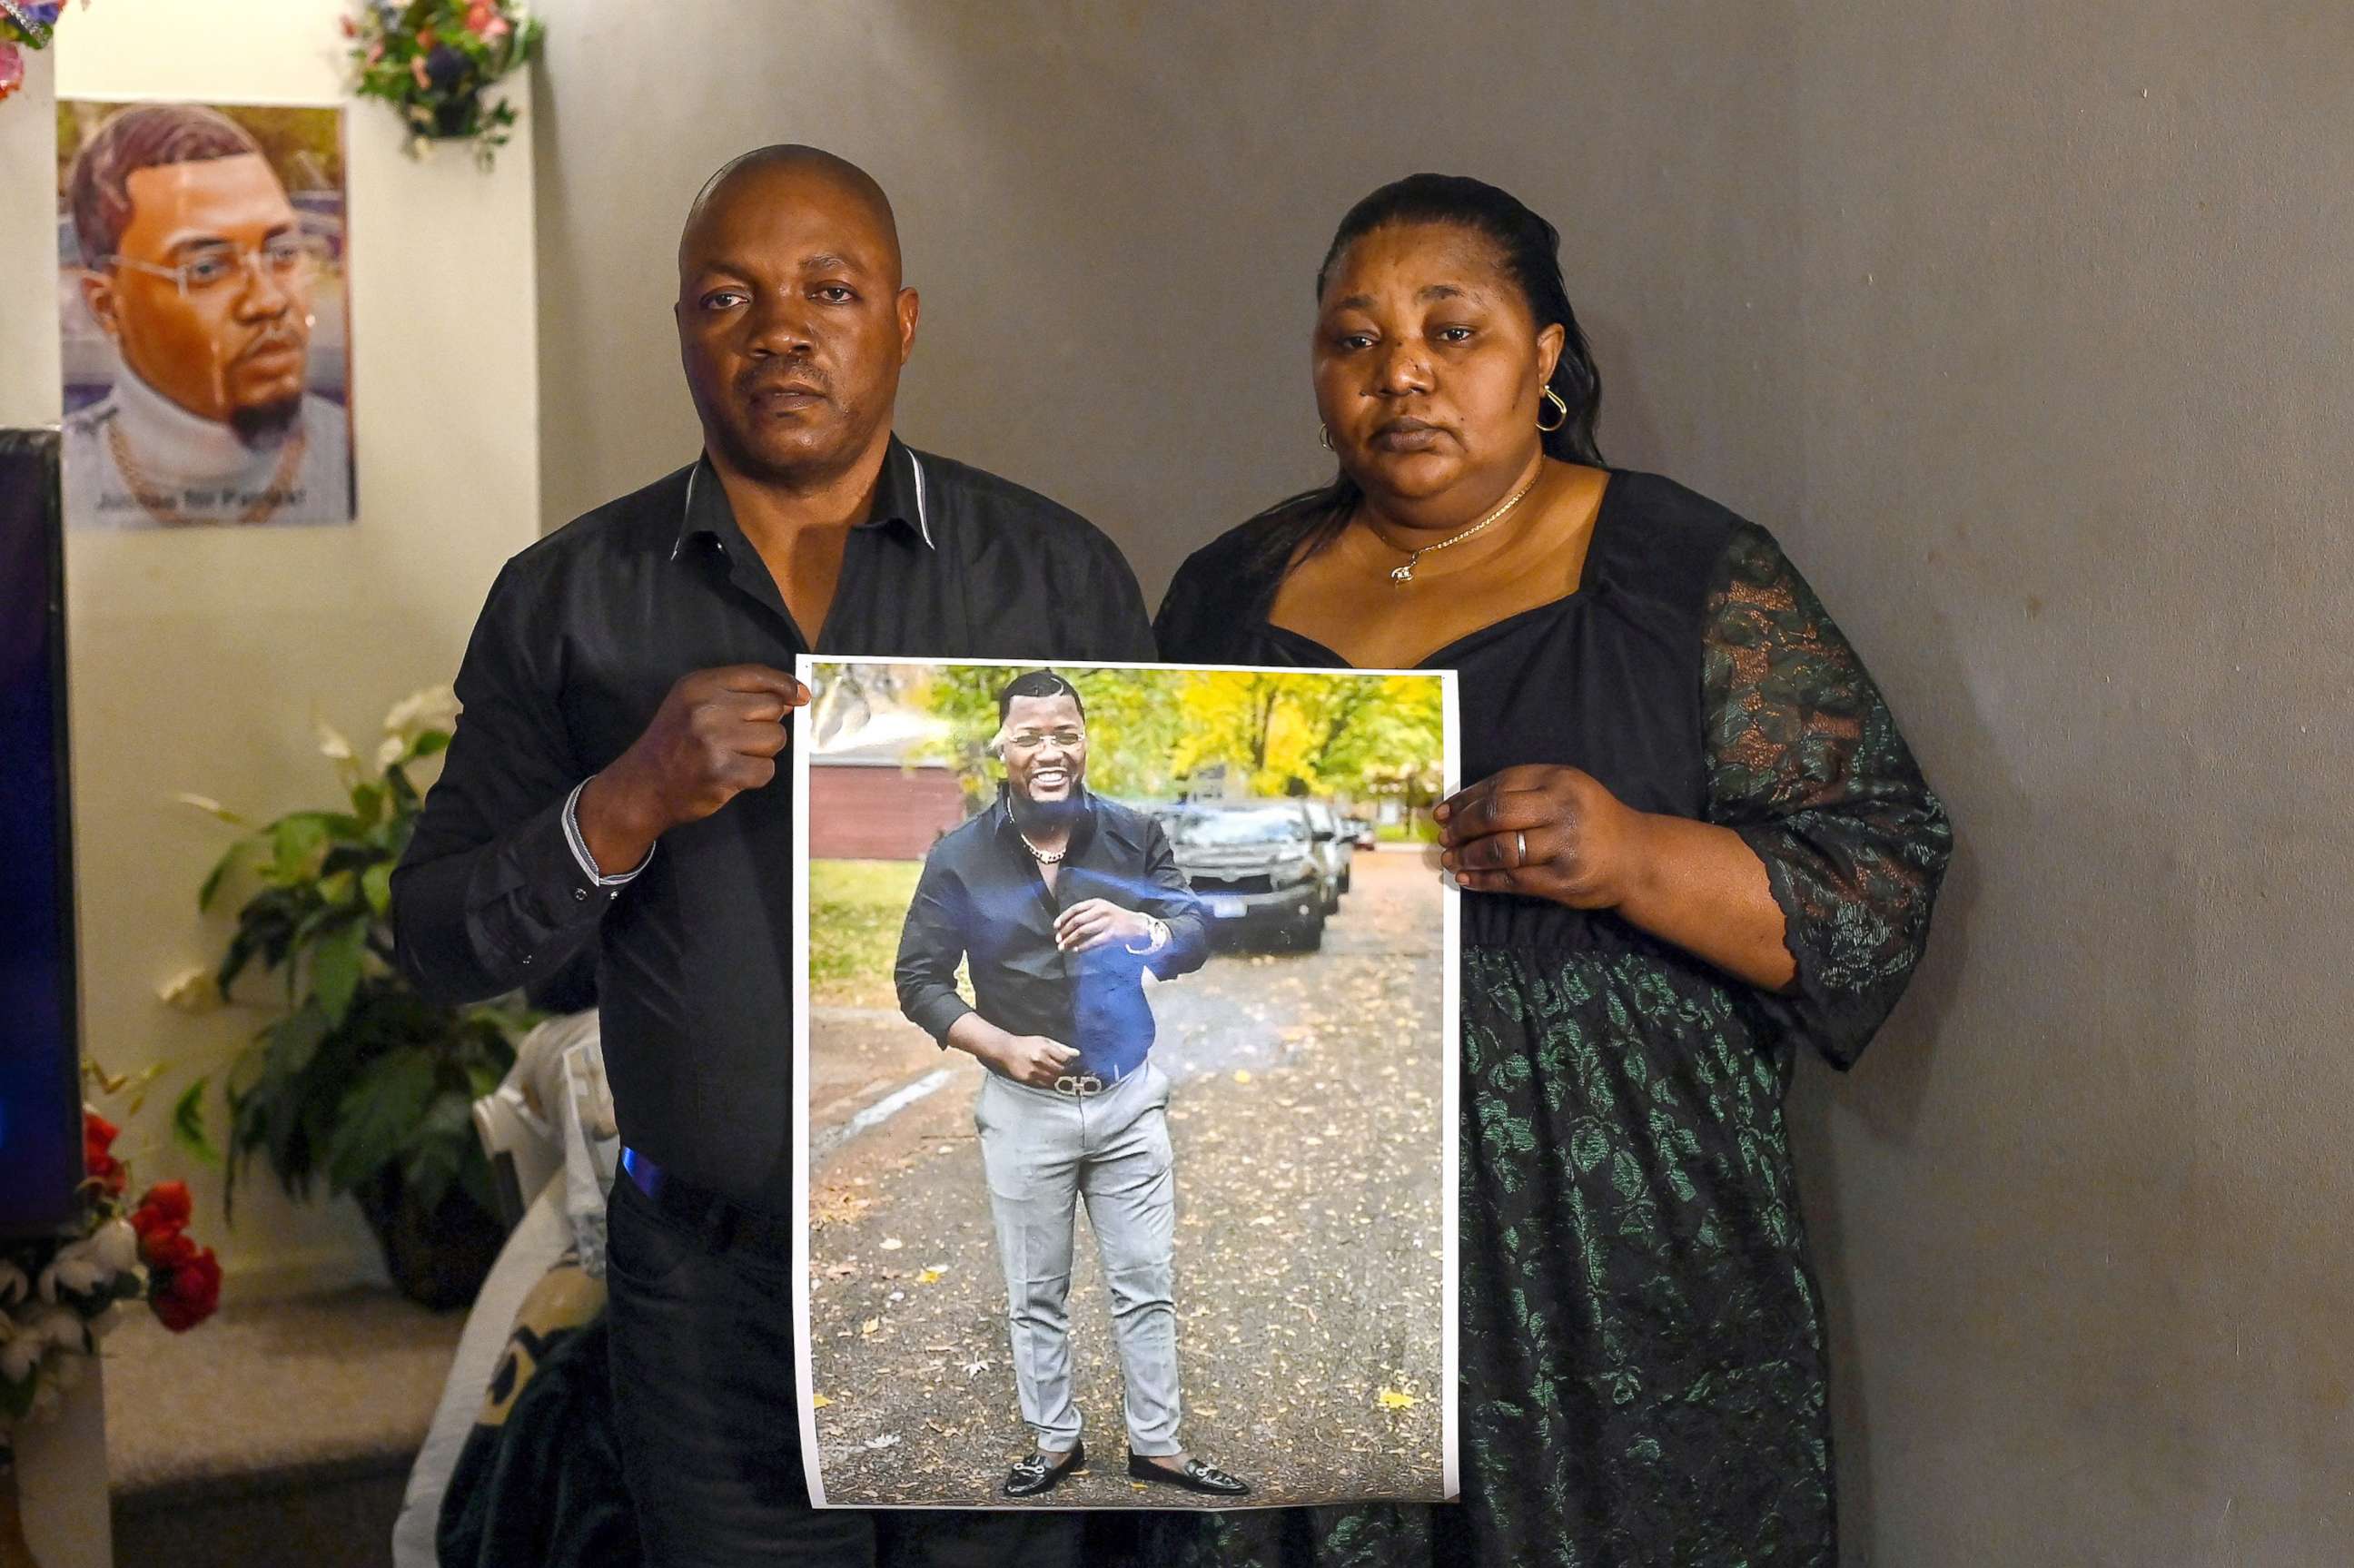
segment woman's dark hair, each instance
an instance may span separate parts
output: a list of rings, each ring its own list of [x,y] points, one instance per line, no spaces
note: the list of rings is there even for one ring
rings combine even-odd
[[[1503,270],[1521,291],[1540,330],[1556,323],[1564,328],[1564,342],[1548,385],[1569,410],[1558,428],[1541,436],[1544,455],[1561,461],[1600,467],[1603,461],[1594,433],[1602,392],[1597,371],[1568,297],[1558,255],[1559,235],[1555,228],[1506,191],[1471,177],[1423,173],[1410,175],[1378,188],[1353,206],[1341,220],[1315,279],[1320,302],[1332,269],[1349,245],[1377,228],[1400,224],[1445,224],[1476,231],[1496,245]],[[1288,498],[1260,515],[1268,524],[1263,545],[1267,555],[1287,564],[1296,555],[1321,548],[1335,536],[1362,496],[1358,486],[1343,471],[1326,486]]]

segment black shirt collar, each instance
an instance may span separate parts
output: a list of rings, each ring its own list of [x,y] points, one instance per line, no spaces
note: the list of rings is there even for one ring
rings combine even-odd
[[[927,477],[917,453],[894,435],[888,444],[867,521],[855,525],[859,529],[882,529],[900,534],[928,548],[936,548],[929,514]],[[706,455],[699,458],[689,472],[679,533],[671,558],[678,559],[698,536],[705,536],[724,546],[743,539],[723,487]]]

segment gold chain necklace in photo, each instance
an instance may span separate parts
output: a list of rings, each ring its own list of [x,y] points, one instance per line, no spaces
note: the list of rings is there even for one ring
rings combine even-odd
[[[160,525],[172,526],[187,524],[196,520],[175,512],[159,511],[148,498],[163,492],[164,487],[154,484],[132,457],[118,418],[107,421],[107,436],[111,453],[140,504]],[[291,482],[298,470],[307,440],[307,433],[299,422],[286,441],[265,493],[235,520],[240,525],[265,522],[286,499]]]
[[[1391,548],[1408,555],[1406,562],[1387,573],[1394,583],[1402,586],[1413,581],[1413,569],[1423,555],[1443,549],[1468,540],[1498,523],[1532,492],[1543,474],[1541,464],[1539,471],[1529,482],[1476,524],[1437,543],[1412,549],[1395,544],[1369,522],[1368,526],[1381,541]]]

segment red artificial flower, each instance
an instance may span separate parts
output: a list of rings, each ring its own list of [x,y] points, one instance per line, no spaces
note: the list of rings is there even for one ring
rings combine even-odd
[[[433,29],[427,27],[419,30],[416,37],[417,44],[420,50],[429,51],[439,41]]]
[[[127,1181],[127,1170],[110,1152],[111,1144],[119,1134],[119,1128],[93,1111],[85,1109],[84,1121],[85,1165],[89,1177],[98,1181],[103,1191],[110,1195],[120,1195]]]
[[[190,1260],[151,1281],[150,1308],[166,1329],[175,1333],[186,1331],[211,1316],[217,1308],[222,1273],[212,1248],[204,1248]]]
[[[139,1203],[140,1210],[154,1210],[164,1222],[184,1226],[193,1216],[192,1199],[185,1183],[177,1179],[153,1183]]]
[[[175,1225],[144,1234],[141,1238],[140,1255],[151,1269],[175,1270],[192,1264],[199,1254],[199,1249],[181,1227]]]

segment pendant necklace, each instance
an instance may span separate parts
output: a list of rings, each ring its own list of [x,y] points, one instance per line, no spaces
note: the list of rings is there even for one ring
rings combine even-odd
[[[1543,471],[1541,464],[1538,473],[1525,485],[1476,524],[1439,542],[1410,550],[1393,543],[1376,528],[1372,531],[1384,544],[1408,555],[1408,560],[1387,573],[1394,583],[1402,586],[1414,581],[1413,569],[1423,555],[1443,549],[1465,541],[1481,533],[1500,521],[1533,490]]]

